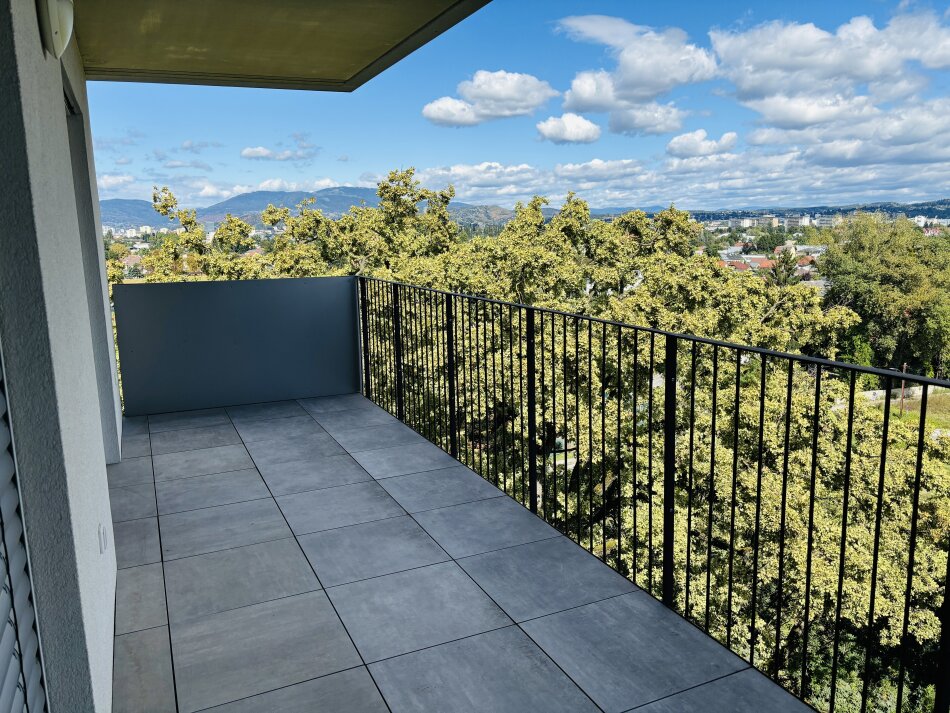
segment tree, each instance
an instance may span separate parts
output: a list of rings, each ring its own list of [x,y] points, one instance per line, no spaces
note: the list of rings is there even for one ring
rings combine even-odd
[[[768,276],[769,282],[773,285],[779,287],[786,287],[797,283],[802,280],[797,274],[798,262],[796,254],[793,250],[782,250],[775,256],[774,265],[770,268]]]
[[[854,345],[867,344],[873,351],[875,365],[901,368],[906,361],[912,369],[933,373],[945,370],[950,356],[950,240],[941,236],[926,236],[909,220],[886,221],[881,215],[865,214],[853,217],[826,233],[831,244],[827,254],[819,261],[818,270],[830,282],[826,298],[826,304],[847,306],[861,316],[861,323],[852,327],[847,336]]]

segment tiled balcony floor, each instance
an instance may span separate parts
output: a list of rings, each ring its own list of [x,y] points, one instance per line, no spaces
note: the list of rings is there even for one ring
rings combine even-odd
[[[469,711],[502,712],[665,711],[810,711],[756,671],[436,447],[361,396],[349,395],[126,419],[123,462],[109,468],[118,571],[114,673],[114,711],[258,713]]]

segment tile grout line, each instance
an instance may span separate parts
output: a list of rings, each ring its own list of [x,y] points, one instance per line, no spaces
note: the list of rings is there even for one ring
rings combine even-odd
[[[568,680],[572,682],[575,686],[592,704],[596,708],[602,711],[603,709],[594,702],[593,698],[552,658],[548,652],[541,647],[505,610],[461,565],[455,557],[452,557],[452,561],[458,569],[462,571],[477,588],[511,621],[513,626],[517,627],[538,649]],[[432,534],[413,518],[417,525],[423,529],[431,538]]]
[[[158,534],[159,555],[162,571],[162,586],[165,603],[166,622],[169,650],[169,661],[172,678],[172,686],[176,712],[180,711],[177,686],[177,677],[174,662],[174,649],[172,639],[171,619],[169,614],[168,595],[164,566],[165,561],[162,543],[162,533],[161,522],[158,515],[157,485],[155,479],[154,458],[152,464],[152,470],[153,478],[152,482],[156,511],[156,527]],[[151,436],[149,432],[149,449],[151,459]],[[148,424],[148,417],[145,422]]]
[[[547,659],[551,661],[556,668],[561,671],[564,676],[573,683],[582,694],[591,701],[592,705],[599,710],[603,710],[583,688],[556,662],[546,650],[542,647],[515,621],[514,626],[517,626],[519,630],[523,632],[526,637],[542,652]],[[480,590],[484,592],[487,597],[507,616],[508,616],[507,612],[484,590],[458,562],[454,556],[452,560],[471,580]],[[504,491],[499,489],[502,494],[507,496],[516,503],[522,506],[526,510],[527,510],[522,503],[520,503],[514,498],[510,496]],[[431,537],[433,536],[413,517],[413,520]],[[412,430],[416,432],[419,436],[425,440],[426,442],[431,443],[425,436],[417,431],[413,428]],[[458,463],[466,467],[468,467],[466,464],[462,463],[456,459]],[[533,515],[539,519],[542,519],[535,514],[528,512]],[[556,528],[552,528],[559,534],[563,534],[556,530]],[[542,521],[550,527],[552,527],[543,520]],[[438,447],[440,447],[436,444],[432,444]],[[408,516],[412,517],[412,513]],[[529,543],[522,543],[525,544],[531,544]],[[554,539],[553,537],[549,539]],[[497,485],[494,486],[497,488]],[[509,619],[511,618],[509,615]],[[411,426],[408,427],[412,428]]]
[[[682,689],[649,701],[639,704],[629,709],[625,709],[622,713],[627,713],[679,695],[687,692],[716,682],[744,672],[750,670],[759,670],[743,661],[746,665],[742,668]]]
[[[264,481],[272,500],[283,518],[297,546],[321,587],[324,594],[333,612],[347,636],[363,667],[373,682],[375,687],[388,711],[392,713],[392,710],[383,693],[368,667],[362,653],[356,645],[355,641],[350,633],[331,598],[327,593],[312,563],[311,563],[299,541],[297,533],[295,533],[288,520],[265,480]],[[334,439],[333,440],[339,445],[339,443]],[[334,437],[330,436],[331,440]]]

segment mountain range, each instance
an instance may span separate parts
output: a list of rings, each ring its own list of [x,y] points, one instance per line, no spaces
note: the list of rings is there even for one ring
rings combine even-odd
[[[270,204],[293,208],[306,198],[314,198],[314,206],[332,218],[338,218],[355,205],[378,206],[378,199],[375,188],[363,187],[333,187],[314,192],[294,191],[256,191],[236,195],[218,203],[197,210],[199,220],[207,224],[219,222],[229,213],[259,227],[261,212]],[[769,214],[781,216],[819,213],[826,214],[860,210],[944,218],[950,217],[950,198],[919,203],[904,203],[884,202],[835,206],[818,206],[787,208],[780,207],[747,209],[691,210],[691,214],[698,220],[713,220]],[[158,226],[164,224],[164,219],[155,212],[150,201],[133,199],[108,199],[100,201],[101,219],[103,225],[118,230],[138,227],[144,225]],[[475,229],[502,226],[515,215],[512,209],[494,205],[479,205],[457,202],[450,204],[450,214],[461,225]],[[599,217],[616,216],[633,209],[628,207],[592,208],[592,214]],[[640,208],[650,213],[662,210],[663,206],[648,206]],[[557,212],[555,208],[549,206],[544,209],[545,215],[550,216]]]

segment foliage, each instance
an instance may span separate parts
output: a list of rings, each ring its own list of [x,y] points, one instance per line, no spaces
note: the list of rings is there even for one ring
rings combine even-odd
[[[831,247],[819,263],[820,273],[830,281],[826,304],[847,306],[863,316],[862,322],[851,327],[845,337],[856,345],[868,345],[873,352],[873,361],[876,365],[900,368],[906,362],[911,370],[945,373],[950,362],[950,237],[924,235],[914,224],[905,219],[889,222],[879,215],[867,214],[854,217],[828,232]]]
[[[516,206],[514,218],[496,235],[467,235],[448,216],[453,191],[423,189],[411,169],[393,172],[379,184],[379,208],[356,207],[334,221],[305,201],[295,211],[269,205],[261,220],[278,231],[271,239],[256,244],[249,224],[229,215],[210,237],[165,187],[153,195],[156,210],[179,225],[141,261],[149,281],[364,275],[562,311],[581,317],[536,311],[539,511],[553,524],[656,595],[662,566],[666,343],[648,330],[618,327],[617,322],[795,353],[886,363],[905,357],[933,369],[946,362],[950,320],[947,239],[924,240],[907,226],[860,217],[835,228],[821,270],[832,282],[826,298],[796,280],[794,254],[781,254],[769,278],[720,266],[715,258],[698,254],[700,227],[673,206],[652,216],[635,210],[608,222],[592,218],[587,204],[572,194],[549,220],[541,196]],[[904,665],[906,710],[925,710],[929,704],[950,531],[950,438],[929,426],[922,437],[913,418],[892,418],[885,435],[882,410],[859,394],[852,403],[848,370],[816,368],[737,349],[679,341],[675,427],[676,608],[818,707],[828,705],[833,667],[837,668],[836,710],[853,710],[861,694],[868,651],[871,710],[893,708],[900,665]],[[445,330],[445,302],[440,292],[406,292],[402,309],[407,421],[438,442],[448,444],[447,340],[451,335],[457,350],[459,440],[465,462],[526,503],[526,323],[521,308],[456,298],[453,334]],[[376,401],[394,407],[392,292],[384,283],[369,282],[372,380]],[[914,576],[907,640],[902,636],[912,500],[918,445],[922,462]],[[839,570],[844,494],[849,495],[844,570]],[[762,250],[780,233],[759,231]],[[871,583],[876,587],[875,615],[868,620]],[[855,391],[878,385],[855,375]],[[876,562],[874,548],[876,529],[882,533]],[[841,612],[835,610],[841,573]]]

